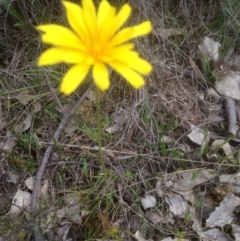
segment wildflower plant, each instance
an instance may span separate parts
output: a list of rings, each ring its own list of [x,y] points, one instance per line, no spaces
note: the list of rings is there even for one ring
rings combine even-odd
[[[92,0],[82,0],[82,6],[69,2],[63,1],[66,11],[67,18],[71,29],[66,27],[54,24],[49,24],[37,26],[37,29],[43,32],[42,37],[43,42],[54,46],[43,52],[40,56],[38,62],[39,66],[51,65],[63,62],[74,65],[66,72],[60,87],[61,92],[68,95],[74,92],[83,81],[92,68],[93,79],[97,87],[103,91],[108,89],[110,85],[108,67],[112,68],[126,79],[133,87],[137,89],[143,86],[145,82],[142,75],[147,75],[151,72],[152,68],[151,64],[139,57],[139,55],[134,49],[134,44],[127,42],[134,38],[148,34],[152,28],[150,21],[146,21],[135,26],[122,28],[124,24],[128,19],[131,13],[131,8],[129,4],[124,4],[117,14],[116,8],[110,5],[107,0],[102,0],[97,11]]]

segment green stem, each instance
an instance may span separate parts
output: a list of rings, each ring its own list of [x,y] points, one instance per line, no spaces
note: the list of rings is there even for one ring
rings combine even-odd
[[[108,188],[107,186],[108,180],[107,182],[108,176],[107,177],[108,172],[104,162],[102,151],[102,140],[101,127],[100,110],[100,106],[99,89],[97,88],[95,88],[96,98],[97,115],[97,119],[98,137],[98,143],[99,149],[100,163],[103,170],[104,177],[103,177],[107,188]],[[108,207],[109,207],[108,199],[107,194],[106,197],[106,217],[109,217],[108,213],[109,213]],[[109,227],[109,221],[107,218],[106,223],[106,228],[108,231]],[[108,193],[107,189],[106,191],[106,194]]]
[[[98,137],[99,154],[100,158],[100,163],[102,167],[105,178],[107,179],[107,170],[103,159],[102,146],[102,142],[101,127],[100,110],[100,106],[99,89],[97,88],[95,88],[96,98],[97,115],[97,121]]]

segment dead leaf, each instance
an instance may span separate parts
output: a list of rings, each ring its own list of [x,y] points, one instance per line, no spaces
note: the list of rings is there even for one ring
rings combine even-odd
[[[240,193],[240,173],[235,173],[237,174],[224,174],[219,176],[219,180],[220,182],[232,184],[231,187],[231,192],[236,193]]]
[[[71,104],[65,104],[62,106],[64,111],[66,112],[70,112],[73,107]],[[58,106],[57,108],[59,111],[60,113],[61,111],[59,107]]]
[[[142,197],[141,199],[141,203],[143,207],[144,211],[145,210],[149,208],[155,207],[157,203],[156,198],[154,196],[150,195],[144,195],[143,199]]]
[[[218,111],[212,110],[209,112],[208,119],[209,120],[207,121],[212,122],[214,123],[219,122],[224,120],[224,118],[218,114]]]
[[[159,210],[150,209],[146,211],[145,214],[145,215],[149,221],[150,220],[154,225],[156,225],[160,223],[164,223],[163,221],[164,217],[163,213]]]
[[[94,90],[91,90],[86,97],[86,98],[90,100],[91,102],[96,103],[96,95]]]
[[[163,135],[161,138],[161,142],[165,143],[166,144],[173,143],[173,139],[167,136]]]
[[[225,154],[227,158],[232,159],[233,159],[233,156],[230,144],[229,143],[222,139],[216,139],[218,140],[214,140],[211,145],[210,149],[213,151],[215,151],[221,149],[224,151],[224,155]]]
[[[216,102],[220,101],[221,97],[213,88],[209,88],[207,91],[207,98],[212,102],[210,103],[215,102]]]
[[[122,111],[119,113],[115,113],[111,114],[110,118],[117,124],[121,126],[125,124],[130,116],[126,111]]]
[[[142,235],[139,230],[137,230],[134,236],[135,237],[137,241],[154,241],[152,239],[148,239],[146,240]]]
[[[7,181],[11,183],[17,184],[19,177],[20,176],[16,174],[11,171],[7,171],[6,175],[7,173]]]
[[[61,237],[61,240],[64,241],[72,241],[72,239],[68,240],[70,239],[67,239],[67,236],[69,232],[71,225],[72,224],[66,223],[65,224],[61,224],[61,225],[60,229],[59,227],[57,231],[58,237]]]
[[[22,122],[18,124],[14,127],[14,131],[17,133],[22,133],[29,129],[31,127],[32,121],[32,115],[28,114],[27,115],[23,122]]]
[[[214,174],[210,172],[213,170],[201,169],[197,169],[199,170],[187,170],[179,173],[175,173],[168,175],[163,179],[159,179],[156,184],[156,191],[158,195],[162,198],[167,195],[171,196],[172,190],[176,193],[181,194],[184,198],[185,200],[189,201],[193,204],[195,204],[197,200],[198,194],[199,194],[197,188],[195,191],[193,188],[215,177],[218,174]]]
[[[47,194],[48,186],[48,179],[44,180],[44,181],[41,187],[40,192],[38,196],[40,197],[41,196],[45,196]],[[25,184],[28,188],[28,189],[32,191],[33,190],[35,178],[31,176],[32,177],[27,178],[24,182]]]
[[[205,36],[202,41],[198,46],[200,52],[204,57],[205,58],[210,61],[210,60],[217,61],[218,61],[219,57],[219,47],[222,45],[218,42],[216,42],[212,39],[206,36]]]
[[[33,112],[34,114],[40,111],[41,110],[41,106],[40,102],[36,101],[35,101],[32,103],[33,107]]]
[[[201,223],[197,214],[196,209],[195,207],[191,206],[189,212],[190,210],[191,219],[193,222],[192,229],[197,232],[202,230],[202,228]]]
[[[202,168],[204,169],[191,170],[187,170],[180,173],[175,173],[167,177],[166,182],[167,186],[169,187],[176,192],[188,191],[193,189],[194,187],[199,185],[203,183],[208,181],[213,178],[218,174],[214,173],[214,170],[206,169]]]
[[[46,181],[45,179],[41,187],[40,191],[41,197],[42,197],[46,196],[48,191],[49,181],[47,178]]]
[[[61,218],[66,218],[67,220],[76,224],[80,225],[82,221],[82,217],[80,209],[80,204],[76,204],[68,207],[64,207],[60,209],[57,210],[56,214],[59,220],[63,219]]]
[[[226,74],[222,75],[217,77],[215,83],[215,87],[218,92],[219,93],[224,96],[226,96],[232,98],[236,100],[240,100],[240,72],[232,71],[227,71]]]
[[[30,176],[32,177],[27,178],[24,182],[26,186],[27,186],[29,190],[33,190],[34,182],[34,177]]]
[[[185,153],[188,153],[193,151],[193,150],[189,145],[181,143],[178,143],[177,146],[177,148],[181,150]]]
[[[110,115],[110,117],[114,122],[115,124],[113,126],[106,128],[105,127],[105,131],[111,134],[113,134],[117,132],[122,129],[122,125],[124,125],[127,121],[130,115],[129,115],[127,111],[120,110],[118,113],[114,113]]]
[[[188,213],[189,209],[189,207],[188,203],[184,200],[182,196],[178,194],[172,194],[168,196],[165,196],[165,201],[169,204],[170,210],[173,214],[182,218],[185,218]]]
[[[214,212],[211,213],[209,218],[206,221],[207,228],[208,227],[213,227],[217,226],[222,227],[227,224],[232,224],[230,223],[234,220],[234,216],[233,212],[235,208],[236,207],[240,205],[240,198],[236,197],[233,193],[228,193],[224,198],[220,204],[220,206],[216,208]]]
[[[31,194],[27,192],[23,191],[22,192],[19,188],[17,192],[14,196],[12,201],[12,205],[10,211],[8,213],[9,215],[14,216],[15,216],[21,213],[22,210],[28,207],[29,207],[31,200]]]
[[[16,144],[16,138],[8,131],[7,130],[6,136],[3,142],[0,143],[0,148],[3,152],[4,151],[11,153]]]
[[[64,127],[64,131],[68,134],[66,136],[72,137],[75,133],[75,131],[76,131],[78,127],[77,124],[77,120],[73,118],[71,118],[67,125]]]
[[[190,140],[196,144],[202,147],[204,147],[207,143],[209,139],[209,132],[206,130],[205,132],[201,129],[193,125],[191,125],[191,127],[192,131],[187,135]]]
[[[171,212],[168,213],[168,215],[164,214],[159,210],[155,209],[150,209],[146,211],[145,215],[154,225],[163,224],[163,223],[165,224],[169,224],[174,225],[175,221],[174,222],[173,216]]]
[[[10,153],[11,153],[16,144],[16,138],[10,133],[12,132],[7,131],[5,138],[3,142],[0,142],[0,148],[2,151],[6,151]]]
[[[236,241],[239,241],[240,239],[240,226],[236,224],[234,224],[233,223],[232,228],[233,232],[232,230],[233,236],[234,236]]]
[[[14,97],[23,105],[27,105],[29,102],[30,101],[35,99],[37,97],[34,95],[30,95],[28,90],[25,90],[20,92]]]
[[[171,36],[175,36],[182,35],[182,32],[177,28],[171,28],[167,29],[159,28],[157,30],[157,34],[159,34],[162,38],[166,39],[170,37]]]
[[[114,125],[108,128],[104,128],[106,129],[104,130],[110,134],[113,134],[117,132],[121,129],[121,126],[118,124],[114,124]]]
[[[82,221],[82,218],[88,215],[90,211],[83,209],[81,209],[81,205],[80,201],[81,199],[79,194],[77,193],[72,193],[74,194],[69,194],[64,197],[64,200],[62,208],[58,209],[55,208],[55,210],[49,213],[46,219],[42,219],[41,222],[41,227],[45,232],[51,229],[61,222],[63,219],[67,222],[76,223],[74,224],[81,225]]]
[[[198,232],[199,235],[203,241],[234,241],[230,236],[225,233],[222,232],[215,228],[213,229],[211,229],[204,232]]]
[[[92,109],[93,105],[93,102],[89,100],[85,99],[84,100],[80,106],[77,110],[75,114],[76,115],[78,115],[83,113],[87,114],[85,113],[90,113],[88,112]]]

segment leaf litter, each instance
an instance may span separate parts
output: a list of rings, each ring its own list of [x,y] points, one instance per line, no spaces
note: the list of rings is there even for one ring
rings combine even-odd
[[[240,127],[237,124],[237,116],[236,105],[235,100],[240,100],[240,68],[236,65],[231,64],[229,60],[225,58],[219,58],[219,48],[221,44],[206,36],[201,42],[198,46],[202,60],[203,64],[207,61],[214,63],[214,70],[216,74],[215,79],[215,89],[220,96],[225,99],[226,112],[228,119],[228,132],[236,135]]]
[[[155,197],[151,195],[146,195],[141,199],[141,203],[144,210],[149,209],[147,208],[152,208],[156,206],[157,202]]]
[[[216,207],[215,211],[211,213],[209,218],[206,221],[207,228],[208,227],[215,227],[217,226],[222,227],[227,224],[231,224],[235,217],[233,211],[234,211],[236,207],[240,205],[240,198],[236,197],[233,193],[229,192],[224,198],[220,204],[220,206],[218,207]]]
[[[156,193],[168,204],[170,212],[179,217],[185,219],[190,213],[190,217],[193,222],[192,229],[196,231],[203,240],[224,240],[222,241],[233,240],[230,236],[214,227],[223,227],[227,225],[233,224],[236,218],[234,211],[240,204],[240,198],[234,195],[231,191],[226,193],[223,199],[216,208],[211,211],[211,208],[207,214],[206,227],[213,228],[205,232],[201,232],[202,226],[200,217],[195,205],[200,194],[199,186],[206,183],[212,179],[218,177],[214,170],[198,169],[200,170],[191,170],[173,174],[167,175],[163,178],[158,180],[156,184]],[[220,181],[226,183],[231,183],[231,179],[236,185],[238,175],[235,175],[235,180],[233,175],[223,175],[219,177]],[[159,214],[156,223],[160,223],[163,217]],[[204,200],[202,200],[202,205],[204,204]]]
[[[31,194],[29,192],[23,191],[19,189],[18,189],[17,193],[14,196],[12,202],[11,208],[9,212],[7,213],[12,217],[17,216],[19,214],[25,209],[27,210],[29,208],[31,199]]]

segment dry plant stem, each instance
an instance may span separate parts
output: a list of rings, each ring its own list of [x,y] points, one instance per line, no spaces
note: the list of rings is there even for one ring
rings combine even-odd
[[[54,146],[54,141],[55,143],[58,139],[66,123],[70,116],[74,114],[81,104],[90,91],[93,89],[93,84],[91,84],[75,105],[71,110],[70,112],[66,112],[63,117],[57,129],[54,134],[52,139],[47,148],[45,152],[40,166],[35,179],[32,195],[30,207],[30,210],[34,218],[37,206],[37,199],[40,188],[41,180],[47,163],[50,155]],[[39,225],[36,223],[34,227],[34,236],[36,241],[43,241],[43,239],[40,234],[39,231]]]
[[[227,99],[226,97],[225,106],[226,110],[228,119],[228,132],[234,134],[234,136],[237,132],[239,128],[237,125],[237,114],[235,100],[229,97]]]

